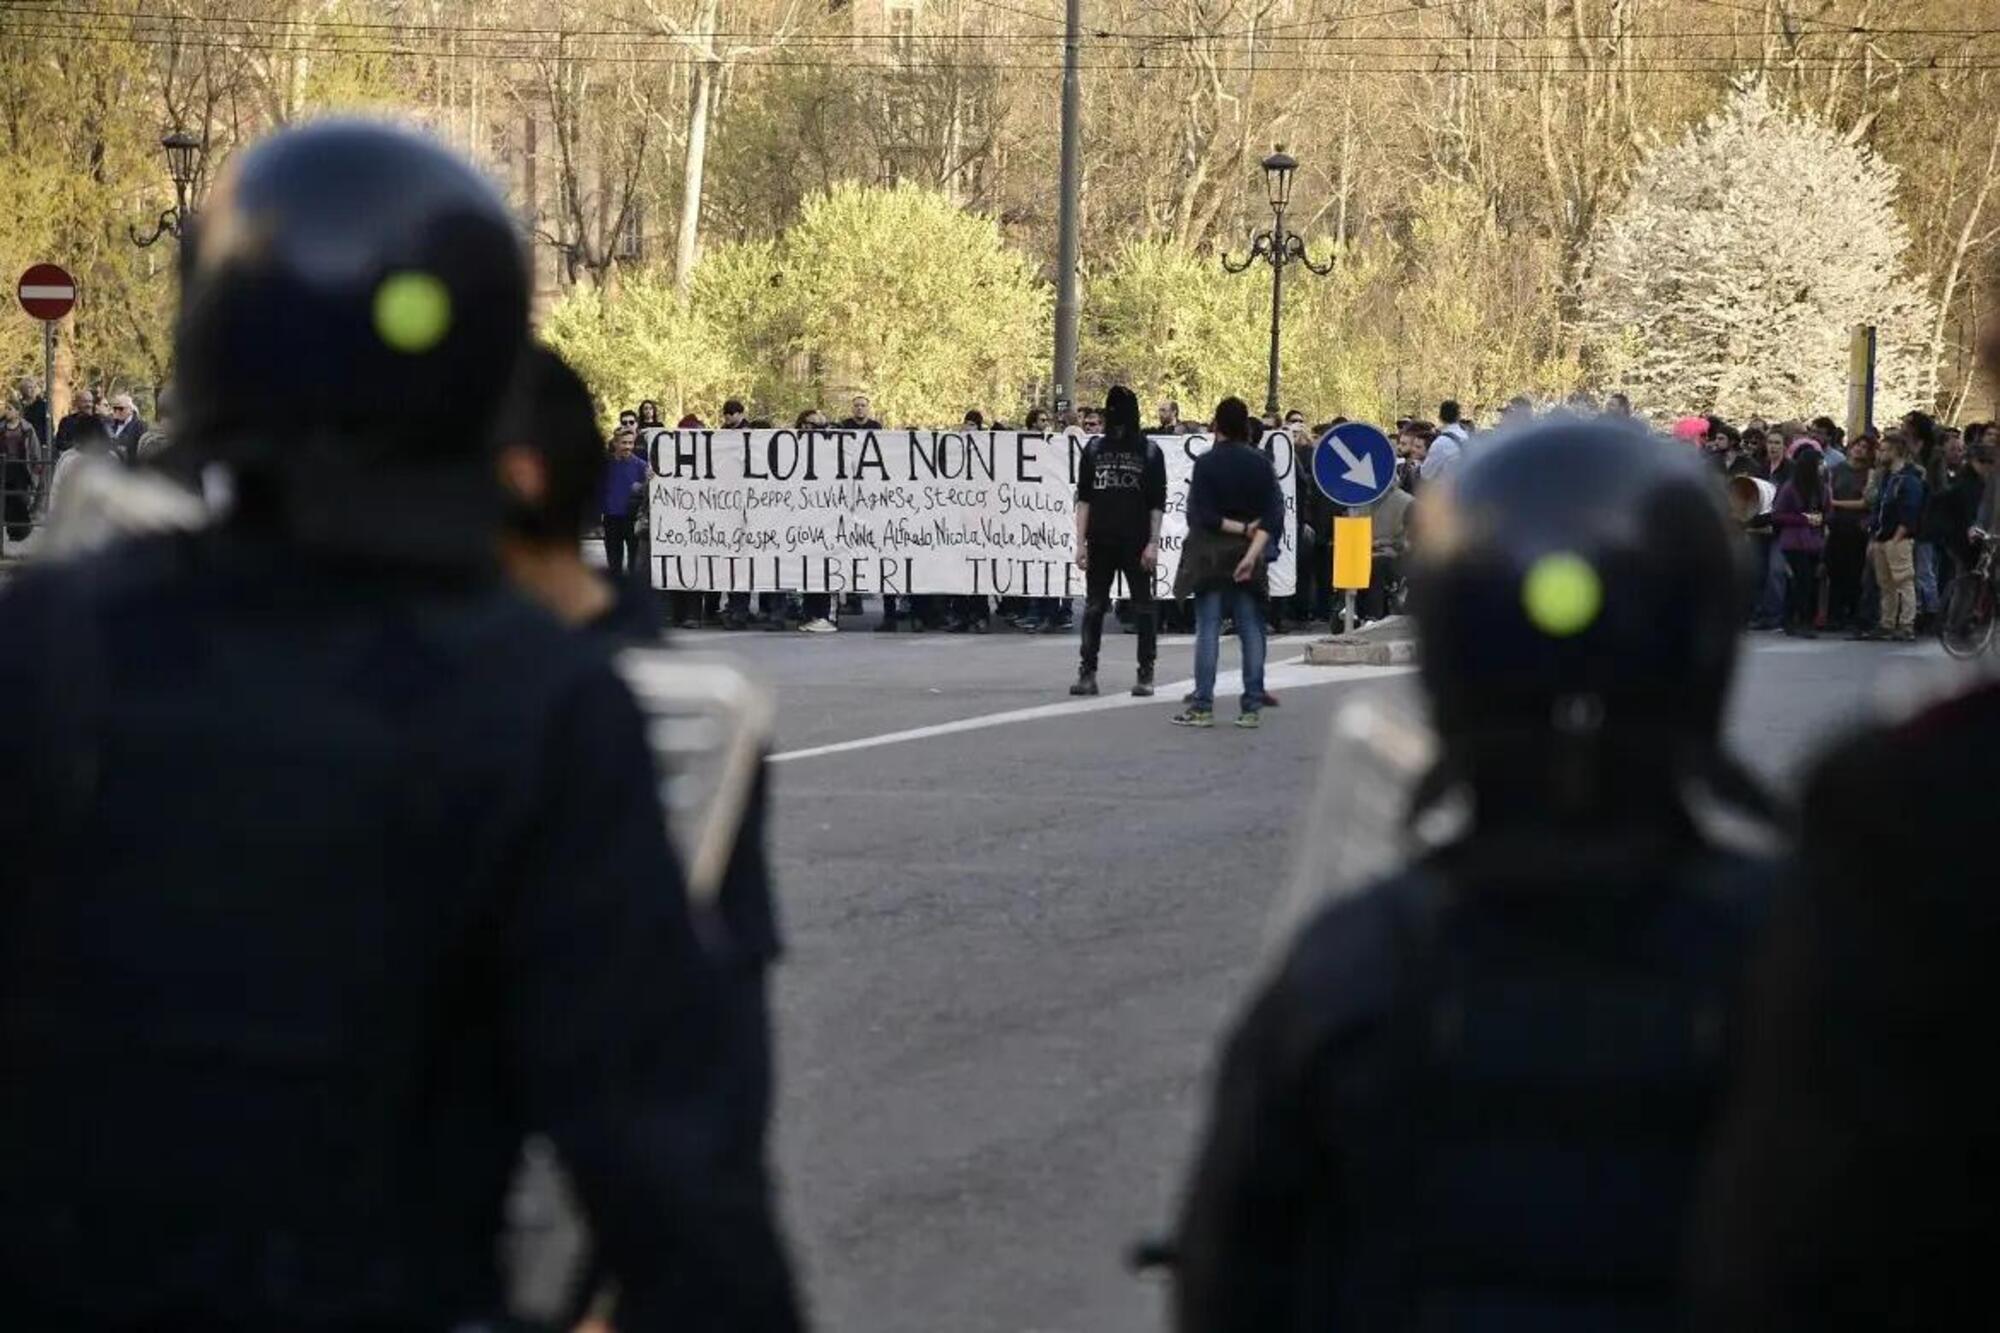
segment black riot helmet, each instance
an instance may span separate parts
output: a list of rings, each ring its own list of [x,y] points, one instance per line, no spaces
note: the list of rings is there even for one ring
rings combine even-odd
[[[1731,525],[1719,480],[1697,455],[1628,421],[1561,416],[1496,436],[1419,503],[1410,590],[1421,641],[1422,674],[1447,765],[1456,763],[1481,797],[1565,805],[1582,814],[1620,797],[1646,801],[1688,779],[1714,778],[1721,767],[1720,729],[1747,589],[1741,544]]]
[[[493,187],[471,166],[417,133],[374,122],[331,120],[281,132],[236,156],[196,220],[182,256],[182,306],[175,344],[181,431],[208,456],[233,464],[293,539],[392,558],[459,560],[489,548],[498,502],[491,461],[493,427],[527,331],[528,281],[522,245],[513,219]]]

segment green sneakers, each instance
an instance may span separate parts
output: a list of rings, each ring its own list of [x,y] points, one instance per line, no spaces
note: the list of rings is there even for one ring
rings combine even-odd
[[[1190,707],[1174,715],[1170,720],[1176,726],[1196,728],[1209,728],[1213,726],[1213,714],[1211,710]]]
[[[1240,714],[1236,719],[1234,724],[1238,729],[1253,730],[1261,728],[1261,713],[1252,711]]]

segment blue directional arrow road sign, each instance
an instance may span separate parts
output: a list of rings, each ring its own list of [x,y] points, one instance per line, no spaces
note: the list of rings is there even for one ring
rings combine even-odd
[[[1335,504],[1353,509],[1368,506],[1381,497],[1395,483],[1396,465],[1393,448],[1387,436],[1377,428],[1355,421],[1334,426],[1318,442],[1313,456],[1312,469],[1314,481],[1325,496]]]

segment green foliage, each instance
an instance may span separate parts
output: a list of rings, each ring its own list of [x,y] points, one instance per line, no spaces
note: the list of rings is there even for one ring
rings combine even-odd
[[[1088,281],[1080,340],[1080,396],[1095,397],[1116,382],[1135,388],[1144,403],[1167,396],[1181,401],[1191,419],[1204,419],[1220,397],[1235,393],[1260,406],[1267,369],[1269,270],[1261,264],[1247,274],[1230,275],[1214,257],[1197,255],[1169,241],[1142,238],[1121,248],[1103,272]]]
[[[657,397],[670,417],[692,410],[713,421],[723,397],[745,396],[756,413],[787,420],[805,405],[837,404],[849,391],[868,393],[879,417],[898,424],[952,422],[969,406],[1010,414],[1023,399],[1047,341],[1048,296],[1023,257],[1005,246],[993,222],[955,209],[943,195],[910,187],[881,189],[846,186],[809,200],[800,221],[775,241],[715,246],[699,265],[687,305],[675,300],[670,275],[661,268],[628,275],[612,293],[575,291],[547,315],[543,336],[575,365],[609,410]]]
[[[750,241],[711,246],[702,257],[692,283],[691,305],[744,374],[733,392],[756,405],[752,411],[775,418],[795,418],[802,397],[812,397],[809,389],[795,381],[788,371],[797,358],[791,355],[800,338],[794,303],[787,300],[779,265],[779,247],[775,241]]]
[[[646,398],[657,400],[668,424],[691,412],[713,423],[724,399],[742,392],[742,364],[733,355],[729,339],[696,308],[683,308],[668,268],[659,267],[627,275],[614,296],[593,288],[577,287],[547,313],[540,328],[544,340],[576,369],[592,390],[609,423],[620,409],[633,407]]]
[[[1125,246],[1086,292],[1080,378],[1093,396],[1114,383],[1127,383],[1146,399],[1175,397],[1192,419],[1203,419],[1226,394],[1239,396],[1261,411],[1267,386],[1271,271],[1261,262],[1242,274],[1228,274],[1216,257],[1194,254],[1167,240],[1139,240]],[[1392,358],[1391,344],[1380,325],[1391,256],[1380,246],[1355,246],[1340,254],[1322,244],[1310,252],[1315,263],[1335,262],[1332,274],[1322,277],[1295,265],[1286,271],[1280,364],[1282,407],[1299,408],[1318,421],[1337,415],[1380,421],[1392,416],[1385,380]]]
[[[6,313],[0,317],[0,367],[9,375],[41,372],[41,326],[20,312],[11,295],[11,280],[32,261],[57,261],[74,273],[80,287],[76,312],[59,330],[61,363],[75,381],[144,392],[164,379],[168,367],[174,252],[170,238],[147,252],[134,249],[125,229],[133,222],[149,223],[168,201],[153,128],[122,111],[141,90],[144,52],[117,46],[64,48],[23,40],[0,39],[0,180],[0,271],[8,285]]]
[[[850,390],[870,393],[878,417],[895,424],[953,422],[969,407],[1008,412],[1023,399],[1049,337],[1049,295],[1024,256],[1006,246],[995,221],[957,208],[944,194],[911,186],[880,188],[844,185],[808,200],[798,221],[778,242],[776,298],[789,339],[775,350],[811,359],[811,387],[836,397]]]
[[[1386,426],[1398,415],[1393,373],[1398,354],[1385,316],[1394,305],[1394,253],[1386,244],[1354,244],[1339,252],[1329,246],[1311,249],[1316,262],[1334,261],[1334,272],[1324,277],[1304,273],[1288,275],[1288,296],[1281,358],[1283,406],[1303,410],[1315,424],[1337,415]]]

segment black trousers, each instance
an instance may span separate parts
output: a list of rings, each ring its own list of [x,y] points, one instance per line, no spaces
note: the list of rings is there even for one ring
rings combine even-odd
[[[1105,616],[1109,608],[1113,578],[1122,575],[1127,586],[1127,599],[1138,633],[1138,666],[1149,671],[1157,660],[1157,631],[1153,594],[1153,573],[1142,566],[1140,549],[1123,549],[1089,542],[1086,575],[1086,600],[1081,641],[1081,670],[1093,674],[1098,668]]]
[[[1301,621],[1325,621],[1330,615],[1331,547],[1325,544],[1316,543],[1309,546],[1301,541],[1296,557],[1297,589],[1294,606]]]
[[[1814,553],[1793,551],[1783,553],[1790,572],[1786,592],[1786,628],[1791,629],[1812,629],[1817,618],[1821,556]]]
[[[1859,524],[1830,527],[1823,558],[1828,582],[1828,617],[1830,625],[1851,626],[1857,620],[1866,556],[1866,536]]]
[[[1369,587],[1359,593],[1357,601],[1357,615],[1367,619],[1381,619],[1389,614],[1389,602],[1390,584],[1400,577],[1400,558],[1396,555],[1376,553],[1371,556],[1371,574]]]
[[[628,516],[602,515],[603,540],[607,561],[607,568],[614,578],[630,577],[638,572],[640,559],[640,542],[635,532],[635,519]]]

